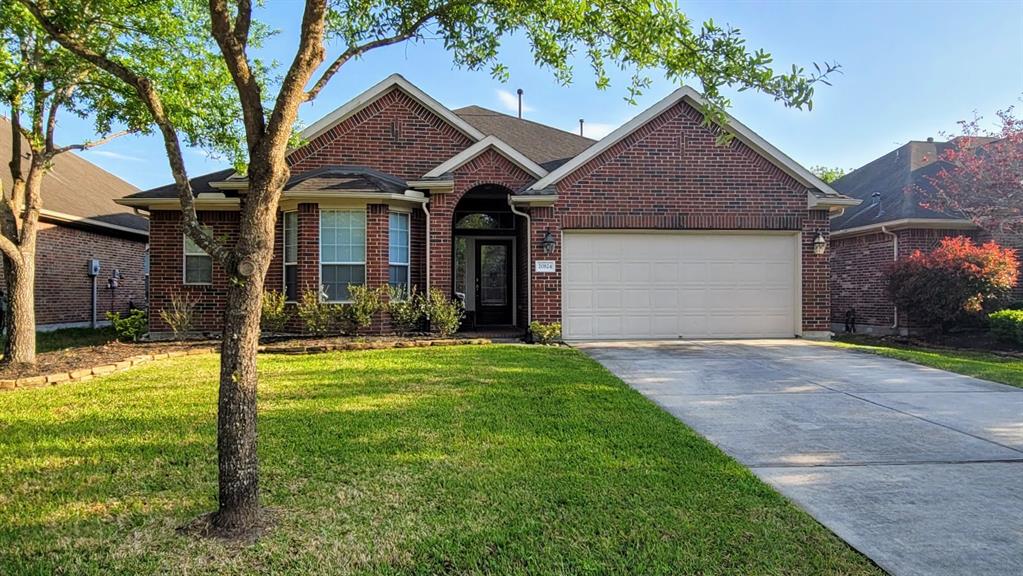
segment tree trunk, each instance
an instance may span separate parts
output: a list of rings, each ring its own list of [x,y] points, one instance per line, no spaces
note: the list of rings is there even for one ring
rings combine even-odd
[[[9,261],[5,269],[5,282],[7,290],[8,307],[6,320],[8,335],[4,350],[4,364],[34,364],[36,360],[36,340],[34,302],[34,291],[35,269],[34,255],[30,255],[21,262]]]
[[[257,419],[257,367],[256,356],[260,331],[260,319],[265,275],[272,256],[278,193],[267,192],[273,185],[262,186],[250,179],[250,189],[243,201],[233,278],[228,290],[222,339],[218,421],[219,507],[213,519],[214,527],[220,534],[229,536],[244,534],[260,526],[260,514],[258,495]]]

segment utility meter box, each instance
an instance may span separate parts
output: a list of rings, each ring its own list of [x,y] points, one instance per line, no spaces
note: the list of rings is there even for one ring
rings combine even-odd
[[[88,262],[88,275],[91,277],[95,277],[99,275],[101,266],[100,265],[100,259],[90,259]]]

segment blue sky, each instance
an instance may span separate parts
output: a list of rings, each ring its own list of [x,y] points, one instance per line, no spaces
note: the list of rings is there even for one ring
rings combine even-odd
[[[978,113],[990,119],[995,111],[1019,103],[1023,93],[1023,1],[983,2],[783,2],[777,1],[679,2],[695,22],[709,18],[741,29],[750,46],[771,52],[780,70],[794,63],[809,66],[815,61],[838,61],[843,72],[817,91],[813,112],[787,109],[766,96],[751,92],[733,95],[733,115],[802,164],[855,168],[911,139],[923,139],[956,129],[955,122]],[[588,137],[611,130],[670,92],[674,87],[653,71],[654,86],[633,107],[624,101],[626,78],[618,78],[607,91],[595,90],[589,69],[581,62],[574,83],[566,87],[555,84],[549,71],[534,66],[526,42],[511,38],[502,54],[512,74],[506,85],[493,80],[487,72],[467,72],[456,68],[438,42],[393,47],[372,53],[344,68],[317,100],[301,109],[301,120],[309,124],[389,74],[397,71],[450,108],[473,104],[513,113],[515,88],[525,90],[526,118],[576,131],[579,117],[586,119]],[[88,159],[143,189],[171,181],[159,137],[126,137],[84,154]],[[282,61],[291,60],[299,9],[289,0],[268,0],[263,17],[282,31],[266,48]],[[193,149],[185,158],[192,176],[223,167],[224,163]],[[90,137],[86,123],[66,117],[58,133],[62,142],[74,142]]]

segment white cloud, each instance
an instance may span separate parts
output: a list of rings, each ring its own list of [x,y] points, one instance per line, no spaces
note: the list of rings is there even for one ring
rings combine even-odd
[[[594,122],[584,121],[583,130],[583,135],[588,138],[595,139],[600,139],[618,128],[620,124]],[[575,131],[578,132],[578,125],[575,125]]]
[[[518,110],[518,95],[508,90],[499,89],[496,91],[498,99],[503,107],[510,112],[517,114]],[[535,110],[533,107],[527,105],[524,97],[523,101],[522,112],[524,113],[531,112]]]
[[[138,162],[142,162],[145,160],[139,157],[123,154],[107,150],[88,150],[84,153],[117,160]]]

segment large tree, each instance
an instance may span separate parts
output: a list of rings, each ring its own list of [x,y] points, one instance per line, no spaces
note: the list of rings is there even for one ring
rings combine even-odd
[[[984,229],[998,236],[1012,235],[1017,236],[1023,232],[1023,120],[1015,117],[1013,107],[997,112],[998,124],[997,129],[984,129],[981,118],[959,122],[960,134],[950,138],[950,145],[940,153],[941,169],[929,179],[929,185],[921,189],[925,207],[962,214]]]
[[[383,46],[434,39],[446,46],[457,66],[473,70],[487,68],[499,79],[508,76],[498,57],[502,42],[515,32],[528,40],[536,63],[551,70],[558,81],[569,82],[573,76],[573,61],[578,56],[590,65],[601,89],[609,84],[608,65],[631,71],[630,98],[648,85],[647,70],[656,69],[673,81],[698,80],[712,105],[707,111],[708,121],[720,120],[728,101],[719,90],[726,86],[760,91],[791,107],[810,107],[815,83],[831,70],[830,66],[809,74],[796,67],[781,75],[773,70],[769,54],[748,49],[738,31],[708,22],[695,26],[673,2],[532,0],[522,2],[442,0],[385,1],[305,0],[294,53],[278,74],[265,74],[251,47],[261,31],[250,0],[211,0],[201,15],[188,0],[156,0],[145,3],[128,0],[20,0],[54,39],[89,63],[125,82],[143,100],[162,135],[182,208],[184,232],[222,265],[230,278],[223,329],[218,413],[219,509],[211,518],[217,534],[241,534],[259,526],[258,469],[256,450],[256,353],[264,278],[272,255],[273,231],[280,195],[289,175],[286,154],[300,105],[312,101],[347,63]],[[203,23],[207,31],[194,37],[197,43],[212,36],[233,82],[245,138],[247,189],[242,195],[238,242],[224,245],[205,233],[197,220],[175,121],[168,114],[167,96],[175,90],[150,75],[151,62],[137,56],[166,37],[161,20],[165,11]],[[94,41],[117,27],[125,30],[115,45]],[[327,59],[327,40],[334,40],[342,46]],[[163,56],[187,66],[184,54],[168,53]]]

